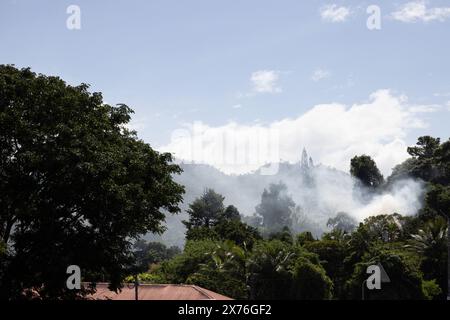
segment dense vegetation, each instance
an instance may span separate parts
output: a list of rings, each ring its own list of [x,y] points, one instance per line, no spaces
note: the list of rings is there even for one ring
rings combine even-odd
[[[141,275],[141,279],[146,279],[151,282],[190,283],[205,287],[231,297],[243,299],[361,299],[361,286],[368,276],[366,272],[368,266],[380,263],[390,278],[390,283],[383,283],[383,290],[367,291],[365,299],[445,299],[447,292],[447,221],[449,217],[450,201],[449,183],[450,173],[450,140],[441,144],[439,139],[430,137],[420,137],[416,146],[407,149],[412,157],[395,168],[391,176],[385,180],[371,158],[365,155],[357,156],[351,160],[351,173],[369,192],[368,198],[388,188],[397,180],[407,177],[424,181],[427,190],[423,207],[416,216],[402,216],[396,213],[371,216],[359,224],[347,213],[339,212],[327,222],[330,230],[316,240],[309,231],[293,235],[288,227],[296,209],[295,205],[285,191],[286,186],[281,183],[271,185],[262,194],[260,203],[255,210],[260,219],[247,219],[244,223],[235,207],[223,207],[224,197],[208,188],[201,197],[191,203],[188,211],[190,219],[185,222],[187,243],[182,253],[171,259],[152,265],[150,272]]]
[[[112,289],[117,289],[137,273],[141,282],[195,284],[231,297],[241,299],[360,299],[362,282],[367,279],[366,266],[381,263],[392,282],[383,283],[383,290],[366,292],[366,299],[444,299],[447,293],[448,220],[450,216],[450,139],[442,144],[440,139],[427,136],[418,138],[417,145],[408,148],[410,158],[393,169],[392,175],[384,179],[372,158],[366,155],[355,156],[351,161],[350,173],[365,190],[368,199],[389,188],[397,181],[407,178],[423,181],[426,189],[423,208],[414,216],[379,213],[358,224],[348,213],[338,212],[328,222],[329,231],[317,238],[309,231],[299,232],[291,228],[300,208],[292,200],[282,182],[268,185],[252,217],[243,217],[235,205],[224,206],[224,197],[210,188],[190,203],[186,222],[186,244],[182,250],[159,243],[138,240],[146,232],[161,233],[166,215],[178,212],[184,188],[173,181],[173,176],[180,173],[180,168],[172,163],[172,155],[158,153],[126,128],[132,111],[125,105],[112,106],[103,103],[101,94],[88,92],[88,85],[70,86],[58,78],[35,74],[28,69],[19,70],[11,66],[0,66],[0,299],[33,298],[76,298],[86,292],[66,290],[67,266],[75,263],[81,267],[84,281],[109,281]]]
[[[125,105],[113,106],[103,103],[101,93],[88,93],[88,86],[84,84],[75,87],[68,85],[60,78],[37,75],[28,69],[19,70],[11,66],[0,66],[0,298],[18,299],[28,293],[45,298],[71,297],[80,293],[66,289],[66,270],[69,265],[76,264],[81,268],[85,280],[108,279],[113,289],[118,288],[134,262],[132,251],[132,240],[147,232],[164,232],[163,222],[166,214],[179,212],[178,204],[182,199],[183,187],[172,181],[172,175],[180,172],[180,168],[172,163],[172,155],[157,153],[147,144],[137,139],[136,133],[125,129],[132,111]]]

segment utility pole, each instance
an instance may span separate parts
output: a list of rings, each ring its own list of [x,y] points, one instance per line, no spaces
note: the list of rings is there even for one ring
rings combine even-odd
[[[136,301],[139,300],[138,297],[138,291],[139,283],[138,276],[136,273],[135,278],[134,286],[135,292],[135,299]]]

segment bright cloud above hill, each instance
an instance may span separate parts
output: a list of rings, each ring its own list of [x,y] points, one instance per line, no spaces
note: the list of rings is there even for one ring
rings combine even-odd
[[[407,158],[405,137],[410,129],[427,127],[420,117],[420,109],[429,112],[429,108],[408,105],[407,97],[395,95],[388,90],[380,90],[371,94],[367,102],[354,104],[350,106],[337,103],[316,105],[305,113],[295,118],[287,118],[264,125],[258,124],[242,124],[234,122],[214,127],[201,122],[189,124],[182,130],[175,132],[169,144],[160,150],[173,152],[178,159],[213,165],[227,173],[244,173],[256,169],[263,164],[281,159],[285,161],[294,162],[299,160],[301,148],[306,147],[316,161],[348,172],[350,159],[355,155],[367,154],[373,157],[384,174],[389,174],[393,167]]]

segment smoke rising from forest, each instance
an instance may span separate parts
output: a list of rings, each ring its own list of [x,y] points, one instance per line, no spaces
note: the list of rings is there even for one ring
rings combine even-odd
[[[262,175],[257,171],[251,174],[237,175],[228,175],[211,166],[199,164],[181,164],[184,172],[175,179],[186,187],[186,192],[182,206],[182,213],[176,216],[168,216],[167,221],[168,229],[161,239],[168,243],[180,245],[184,242],[184,227],[180,221],[187,219],[186,211],[190,203],[196,198],[201,196],[205,189],[211,188],[225,197],[225,205],[235,205],[248,222],[255,214],[255,209],[261,202],[261,196],[265,189],[268,190],[271,184],[282,184],[286,186],[285,190],[280,190],[282,197],[290,196],[296,205],[292,209],[292,232],[311,231],[315,236],[319,236],[325,231],[330,230],[327,226],[328,219],[335,217],[337,213],[344,212],[350,215],[357,222],[361,222],[366,218],[374,215],[398,213],[402,215],[415,215],[421,207],[424,190],[423,182],[408,178],[397,180],[374,192],[362,186],[348,173],[322,165],[315,165],[305,150],[301,160],[298,164],[279,163],[279,172],[275,175]]]

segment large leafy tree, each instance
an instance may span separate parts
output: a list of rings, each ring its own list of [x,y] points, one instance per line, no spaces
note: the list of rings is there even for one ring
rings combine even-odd
[[[247,259],[248,284],[250,289],[250,299],[269,299],[273,300],[284,299],[318,300],[331,298],[332,288],[332,283],[322,266],[317,255],[309,252],[302,247],[294,245],[279,240],[259,241]]]
[[[198,240],[193,241],[189,240],[186,244],[182,254],[176,256],[172,259],[161,264],[160,272],[166,280],[166,283],[186,283],[189,277],[198,271],[201,265],[207,264],[211,261],[212,257],[210,253],[215,251],[218,243],[210,240]]]
[[[247,251],[243,248],[235,244],[233,241],[228,240],[226,241],[217,243],[214,251],[205,253],[211,260],[199,266],[199,270],[193,274],[188,278],[187,282],[201,286],[236,299],[244,299],[248,298],[248,292],[246,282],[246,265]]]
[[[447,250],[447,240],[446,236],[447,228],[447,222],[441,217],[437,217],[436,219],[428,222],[423,228],[418,230],[417,234],[413,234],[406,247],[408,247],[418,254],[421,258],[421,269],[426,280],[436,280],[441,288],[445,288],[447,285]],[[445,298],[443,295],[441,298]]]
[[[434,138],[430,136],[422,136],[424,137],[419,137],[416,146],[408,147],[407,151],[412,157],[413,161],[413,165],[411,169],[411,174],[416,177],[420,178],[426,181],[430,181],[435,179],[439,173],[436,169],[436,165],[435,156],[436,152],[440,145],[440,138]]]
[[[241,221],[241,216],[236,206],[230,205],[225,208],[223,203],[224,197],[211,189],[206,189],[202,196],[194,200],[189,206],[188,215],[189,213],[189,220],[183,222],[187,228],[186,236],[186,240],[196,241],[205,240],[221,241],[230,240],[239,246],[251,248],[256,240],[262,238],[256,228],[252,227]]]
[[[293,281],[291,298],[299,300],[328,300],[332,298],[333,283],[332,282],[321,265],[311,263],[308,259],[300,258],[296,262],[293,272]]]
[[[343,237],[340,239],[333,239],[329,238],[330,234],[318,241],[307,242],[304,247],[309,251],[318,255],[323,266],[327,274],[333,282],[334,292],[335,297],[342,297],[342,293],[346,276],[343,262],[346,256],[346,242]],[[322,292],[321,294],[325,299],[326,294]],[[339,234],[340,231],[334,230],[334,233]],[[321,278],[320,272],[316,275]]]
[[[289,299],[291,294],[290,290],[292,282],[292,275],[289,270],[295,262],[296,255],[292,247],[281,241],[276,240],[264,241],[257,243],[252,253],[247,262],[248,274],[248,281],[250,289],[250,299],[276,300]]]
[[[426,205],[423,211],[427,216],[434,216],[439,215],[447,219],[447,257],[450,257],[450,165],[450,139],[442,144],[440,138],[435,138],[428,136],[419,137],[416,145],[407,149],[412,158],[408,166],[410,174],[415,177],[420,178],[427,182],[429,186],[426,198]],[[450,295],[450,268],[448,268],[448,274],[447,295]],[[442,288],[444,292],[446,288]]]
[[[423,288],[424,283],[420,272],[417,265],[409,257],[406,253],[380,247],[366,253],[361,262],[356,264],[353,275],[346,283],[347,297],[351,299],[361,299],[364,291],[364,298],[368,300],[419,300],[427,298]],[[364,282],[367,278],[367,267],[371,265],[376,265],[381,264],[391,281],[387,283],[382,283],[381,290],[368,290]]]
[[[1,297],[16,298],[31,288],[43,298],[56,298],[80,294],[66,289],[66,267],[74,264],[80,266],[83,278],[87,280],[108,279],[113,290],[119,288],[127,267],[133,262],[131,240],[144,233],[164,231],[163,223],[166,212],[175,213],[179,211],[178,204],[182,199],[183,187],[172,181],[172,175],[182,172],[180,168],[172,163],[172,155],[154,151],[150,146],[137,138],[136,133],[125,128],[133,111],[125,105],[113,106],[103,103],[101,93],[88,92],[88,85],[70,86],[58,77],[38,75],[29,70],[2,65],[0,69],[0,195],[0,236],[10,249],[1,273],[0,292]]]
[[[202,196],[196,199],[189,205],[189,209],[186,211],[189,215],[189,221],[183,221],[184,225],[187,227],[188,231],[194,228],[201,227],[205,227],[209,228],[217,223],[224,213],[225,209],[223,204],[224,198],[223,196],[217,193],[212,189],[206,189],[202,195]]]
[[[377,166],[375,162],[371,157],[366,155],[356,156],[351,159],[351,167],[350,172],[352,176],[356,178],[361,182],[363,186],[370,188],[376,188],[380,186],[384,181],[384,179]]]
[[[178,247],[174,246],[168,248],[165,244],[158,242],[147,242],[141,239],[137,241],[134,245],[134,254],[136,258],[137,266],[140,270],[144,271],[148,271],[151,266],[155,265],[172,258],[176,255],[181,253],[181,251]]]

